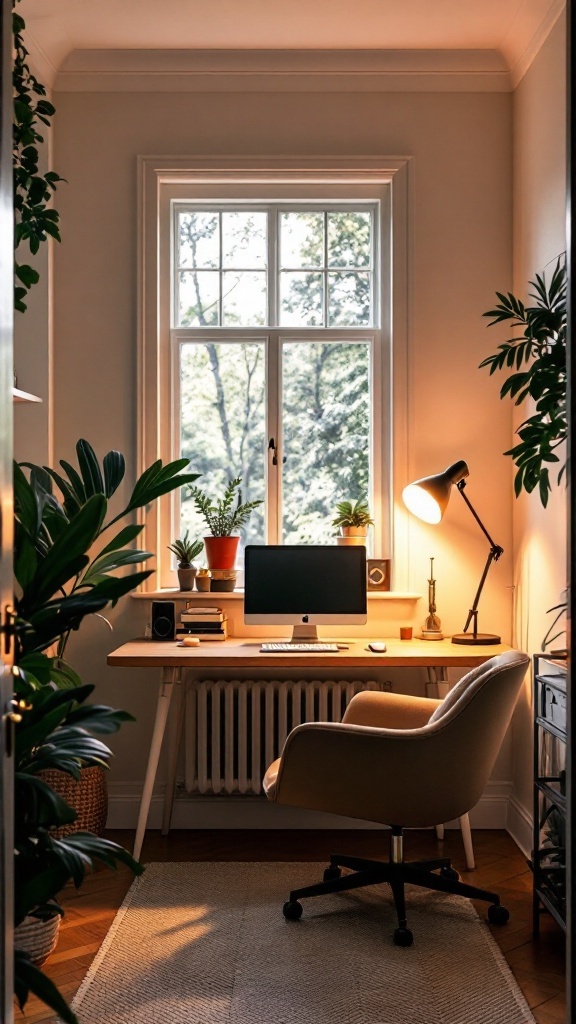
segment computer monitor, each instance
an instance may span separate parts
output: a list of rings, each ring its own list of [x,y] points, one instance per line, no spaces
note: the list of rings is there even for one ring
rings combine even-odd
[[[245,623],[254,625],[293,626],[292,642],[318,642],[317,625],[337,626],[363,624],[367,622],[366,548],[360,546],[248,545],[245,550]]]

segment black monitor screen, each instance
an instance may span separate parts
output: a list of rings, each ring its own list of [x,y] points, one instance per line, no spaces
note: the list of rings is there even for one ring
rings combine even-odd
[[[245,550],[245,613],[252,615],[300,615],[307,614],[330,615],[362,615],[366,613],[366,549],[362,546],[342,546],[248,545]]]

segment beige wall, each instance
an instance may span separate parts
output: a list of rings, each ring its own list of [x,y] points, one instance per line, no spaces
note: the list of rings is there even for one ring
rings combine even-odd
[[[522,299],[527,299],[527,283],[536,273],[554,267],[557,256],[565,250],[565,210],[566,182],[565,21],[563,17],[555,26],[514,95],[514,291]],[[523,496],[514,503],[514,552],[516,599],[515,629],[517,644],[530,653],[538,651],[551,620],[545,611],[560,602],[566,583],[566,493],[563,485],[555,488],[547,509],[543,509],[537,495]],[[513,775],[518,815],[518,828],[531,817],[532,789],[531,696],[528,679],[517,709],[513,726]],[[530,413],[524,404],[516,415],[516,425]]]
[[[496,340],[486,337],[482,312],[490,306],[495,290],[511,286],[511,184],[512,96],[505,94],[453,93],[323,94],[161,94],[127,93],[56,94],[55,165],[68,182],[59,189],[63,242],[55,251],[54,429],[56,457],[70,457],[77,437],[86,436],[101,453],[114,446],[126,453],[131,480],[136,461],[136,157],[140,154],[402,155],[412,157],[410,351],[408,439],[411,476],[438,471],[462,456],[470,465],[469,495],[507,553],[491,572],[482,604],[481,627],[511,639],[512,599],[511,469],[503,455],[511,436],[511,408],[498,400],[493,380],[476,368]],[[114,617],[115,631],[112,637],[97,619],[85,623],[71,651],[86,680],[97,681],[99,699],[131,710],[139,719],[113,741],[117,756],[111,779],[120,790],[142,779],[155,699],[151,674],[106,668],[106,652],[143,629],[143,604],[126,598]],[[462,501],[455,495],[442,526],[434,529],[410,522],[409,587],[425,594],[430,554],[437,556],[438,608],[447,632],[461,630],[487,553],[485,542]],[[510,779],[510,753],[506,749],[496,775]],[[420,625],[427,610],[422,601],[413,614],[413,625]],[[421,687],[423,675],[407,686]]]

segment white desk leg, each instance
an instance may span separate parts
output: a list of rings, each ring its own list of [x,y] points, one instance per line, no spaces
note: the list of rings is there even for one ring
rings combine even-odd
[[[467,870],[475,870],[475,862],[470,823],[468,813],[459,818],[460,827],[465,851]]]
[[[133,853],[134,859],[139,859],[148,817],[151,800],[161,749],[172,693],[173,684],[179,674],[179,669],[165,667],[162,671],[162,679],[159,692],[155,721],[140,806]]]
[[[169,733],[169,742],[167,775],[161,833],[164,837],[169,832],[174,800],[179,750],[180,750],[185,707],[185,684],[182,679],[180,670],[175,680],[173,705]]]

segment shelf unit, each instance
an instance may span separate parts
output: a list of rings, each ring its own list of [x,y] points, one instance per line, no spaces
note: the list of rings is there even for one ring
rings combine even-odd
[[[537,653],[534,657],[533,707],[534,711],[534,788],[532,869],[533,873],[533,928],[535,937],[539,934],[540,916],[544,910],[548,911],[562,928],[566,931],[566,845],[565,841],[566,821],[565,757],[566,745],[566,659]]]

